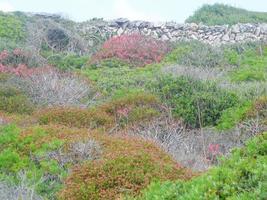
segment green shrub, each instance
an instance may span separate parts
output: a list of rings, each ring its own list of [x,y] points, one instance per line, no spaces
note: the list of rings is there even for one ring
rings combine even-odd
[[[207,25],[218,25],[229,24],[231,25],[239,23],[265,23],[267,20],[267,13],[265,12],[256,12],[248,11],[244,9],[236,8],[231,6],[215,3],[217,4],[211,5],[205,5],[196,11],[195,11],[194,15],[189,17],[186,21],[188,23],[203,23]]]
[[[0,110],[5,112],[12,113],[17,113],[21,114],[25,113],[28,114],[32,112],[33,110],[33,105],[29,100],[23,93],[16,89],[12,87],[0,87]]]
[[[121,60],[115,58],[111,58],[109,59],[105,59],[100,62],[93,64],[89,65],[89,68],[93,68],[95,69],[100,67],[109,68],[121,68],[129,66],[130,65],[126,63]]]
[[[266,81],[267,79],[267,66],[266,68],[260,67],[243,67],[239,69],[234,71],[231,75],[231,80],[235,82],[250,81]]]
[[[38,120],[40,124],[59,124],[64,125],[70,127],[89,128],[110,127],[114,122],[112,118],[106,113],[102,111],[94,109],[88,110],[76,108],[62,108],[58,107],[60,108],[45,109],[38,113]]]
[[[223,65],[227,64],[224,56],[224,52],[222,48],[220,47],[214,47],[208,44],[205,44],[201,42],[196,41],[193,41],[189,42],[180,42],[175,45],[176,47],[172,52],[167,55],[163,61],[163,62],[167,63],[171,63],[185,65],[185,66],[206,67],[211,67],[209,68],[225,66]]]
[[[240,54],[235,53],[229,54],[228,53],[228,58],[230,58],[238,67],[231,72],[230,75],[231,80],[235,82],[250,81],[266,81],[267,79],[267,47],[261,44],[254,47],[252,46],[245,50]]]
[[[127,93],[122,96],[118,96],[114,97],[111,101],[105,103],[89,109],[69,108],[60,108],[44,109],[38,113],[38,119],[39,123],[44,124],[59,124],[71,127],[88,128],[104,128],[106,129],[114,127],[116,121],[120,125],[125,125],[129,123],[132,123],[147,119],[149,119],[154,116],[158,115],[158,106],[159,102],[156,97],[150,94],[143,93],[139,92],[140,93]]]
[[[176,167],[174,163],[160,151],[153,146],[135,141],[139,146],[135,154],[118,156],[116,158],[95,162],[88,163],[83,166],[76,169],[74,173],[67,179],[65,188],[60,193],[59,199],[74,200],[86,199],[90,200],[111,199],[119,199],[124,194],[129,194],[136,195],[153,180],[173,180],[181,178],[183,175],[183,170]],[[125,146],[129,143],[124,144]]]
[[[223,112],[218,122],[217,127],[218,129],[223,130],[232,128],[239,122],[243,120],[246,116],[247,112],[251,109],[252,105],[252,103],[248,101],[240,105],[238,105],[235,107],[230,108],[224,111]]]
[[[266,175],[267,167],[267,133],[264,134],[257,137],[248,142],[245,148],[240,149],[236,149],[228,159],[223,159],[218,167],[212,169],[206,173],[187,182],[181,182],[183,181],[161,183],[157,182],[153,183],[149,188],[144,191],[140,198],[135,198],[141,200],[181,200],[204,199],[236,199],[248,200],[252,199],[265,200],[267,196],[267,173]]]
[[[48,58],[48,63],[62,70],[70,70],[79,69],[83,68],[86,64],[88,60],[88,57],[86,56],[81,56],[73,54],[74,55],[66,55],[62,54],[50,55],[48,55],[52,53],[46,52],[48,53],[43,53],[44,56]]]
[[[16,184],[26,184],[19,181],[27,181],[25,180],[19,180],[19,173],[24,172],[26,175],[27,179],[32,185],[36,184],[36,189],[38,193],[43,195],[49,199],[53,199],[56,191],[59,190],[61,183],[60,177],[65,176],[66,172],[54,159],[50,159],[47,157],[40,157],[40,152],[43,152],[43,156],[47,153],[55,150],[62,146],[64,142],[57,140],[52,141],[54,142],[48,143],[44,142],[40,144],[40,140],[46,135],[45,131],[37,127],[29,130],[33,132],[24,135],[23,132],[14,125],[7,125],[9,126],[0,127],[0,176],[2,180],[6,181],[10,181]],[[42,177],[44,181],[39,182]],[[37,159],[38,155],[40,159]]]
[[[192,127],[199,127],[200,125],[199,120],[201,120],[201,126],[216,125],[223,111],[234,106],[239,102],[237,96],[232,93],[222,89],[218,88],[214,83],[208,82],[203,82],[186,77],[179,77],[163,76],[152,85],[152,89],[154,89],[172,109],[174,116],[182,118],[186,124]]]
[[[6,38],[13,41],[19,41],[23,39],[24,39],[25,35],[24,29],[24,25],[22,21],[17,17],[15,15],[7,14],[0,12],[0,38]]]
[[[125,89],[129,90],[138,88],[140,90],[144,90],[144,86],[148,83],[155,78],[155,74],[159,73],[159,66],[156,65],[148,66],[144,68],[131,68],[131,67],[123,65],[119,67],[114,67],[106,66],[95,68],[88,68],[83,70],[82,73],[86,75],[88,78],[94,82],[99,90],[106,94],[110,96],[118,90],[125,90]]]

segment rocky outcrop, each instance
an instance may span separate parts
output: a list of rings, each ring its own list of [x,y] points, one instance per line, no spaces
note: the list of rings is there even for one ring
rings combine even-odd
[[[169,41],[183,41],[196,40],[215,45],[217,44],[234,43],[250,41],[260,41],[264,40],[267,41],[267,24],[238,24],[231,26],[227,25],[217,26],[208,26],[201,24],[179,24],[174,22],[156,23],[144,21],[130,21],[124,18],[120,18],[112,21],[106,21],[99,19],[94,19],[87,22],[80,23],[76,25],[77,31],[83,35],[87,35],[96,30],[100,35],[104,35],[106,37],[110,37],[114,35],[118,35],[135,33],[139,33],[144,35],[148,35],[159,39]]]

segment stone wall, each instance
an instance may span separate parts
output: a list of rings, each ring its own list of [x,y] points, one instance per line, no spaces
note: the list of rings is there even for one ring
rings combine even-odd
[[[215,45],[219,44],[232,43],[251,41],[267,41],[267,23],[263,24],[238,24],[231,26],[226,25],[218,26],[208,26],[200,24],[180,24],[173,22],[159,23],[155,23],[143,21],[129,21],[129,20],[120,18],[112,21],[106,21],[99,19],[95,19],[85,22],[77,24],[76,28],[81,34],[85,36],[91,34],[92,32],[96,32],[100,35],[107,37],[124,34],[139,33],[152,36],[159,39],[169,41],[196,40]]]

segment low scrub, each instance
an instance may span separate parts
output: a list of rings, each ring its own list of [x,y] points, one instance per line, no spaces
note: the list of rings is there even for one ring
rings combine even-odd
[[[225,59],[224,56],[224,52],[222,48],[218,47],[211,46],[211,45],[196,41],[191,41],[193,42],[180,42],[176,44],[176,48],[171,52],[164,58],[164,62],[169,63],[179,64],[187,66],[202,67],[212,68],[224,66],[226,64],[227,64]]]
[[[6,38],[13,41],[19,41],[24,39],[25,35],[25,33],[23,21],[18,18],[18,17],[11,14],[5,14],[1,12],[0,13],[0,38]]]
[[[221,117],[218,122],[217,127],[217,128],[221,130],[225,130],[233,128],[240,122],[246,118],[246,115],[252,107],[252,103],[249,101],[248,101],[241,104],[231,108],[227,109],[222,113]]]
[[[96,86],[100,91],[109,96],[113,96],[111,95],[118,90],[130,90],[138,88],[141,89],[148,83],[149,83],[155,78],[155,74],[157,74],[159,70],[159,66],[151,66],[143,68],[132,68],[121,63],[116,65],[112,60],[112,63],[100,62],[104,65],[99,68],[94,68],[90,67],[82,71],[82,73],[95,83]]]
[[[182,77],[162,76],[152,85],[152,89],[162,97],[169,105],[172,109],[174,116],[182,118],[186,124],[192,127],[196,127],[213,125],[217,124],[222,112],[227,109],[232,107],[238,103],[238,97],[234,94],[225,90],[219,88],[213,83],[208,81],[204,82],[186,77]]]
[[[13,87],[2,85],[0,87],[0,111],[3,111],[9,113],[28,114],[32,112],[34,108],[32,103],[31,102],[27,97],[27,96],[17,89]],[[1,84],[1,80],[0,82]]]
[[[108,128],[112,126],[114,123],[114,121],[112,117],[103,111],[94,109],[88,110],[76,108],[63,108],[58,107],[60,108],[54,108],[42,110],[42,111],[37,114],[41,117],[39,117],[39,123],[42,124],[59,124],[64,125],[69,127],[90,128],[95,128],[104,127]]]
[[[64,189],[59,193],[59,199],[69,199],[73,200],[77,199],[90,199],[94,200],[99,199],[115,199],[122,198],[122,196],[128,194],[137,195],[141,189],[146,187],[152,180],[172,180],[188,178],[188,174],[171,160],[168,156],[158,149],[153,144],[131,138],[115,138],[111,139],[106,138],[105,141],[106,152],[109,154],[104,155],[104,159],[107,155],[108,158],[101,161],[97,161],[85,164],[84,166],[75,168],[71,176],[66,180]]]
[[[88,128],[103,128],[107,129],[118,126],[123,126],[129,123],[133,123],[151,118],[158,115],[159,111],[159,102],[155,96],[149,94],[141,93],[137,94],[135,93],[131,94],[131,93],[125,96],[118,96],[111,101],[95,107],[95,108],[86,109],[72,108],[58,108],[46,109],[38,113],[39,119],[40,124],[59,124],[71,127]]]
[[[75,74],[66,72],[62,72],[54,68],[49,66],[45,67],[34,68],[30,68],[25,65],[19,65],[18,67],[14,67],[4,66],[0,64],[0,72],[8,74],[15,75],[11,79],[7,79],[6,82],[8,82],[26,93],[33,103],[39,106],[54,106],[52,105],[61,106],[77,106],[86,105],[90,103],[90,98],[93,93],[93,89],[90,84],[87,80]]]
[[[207,25],[220,25],[229,24],[231,25],[239,23],[265,23],[267,20],[267,13],[265,12],[254,12],[239,8],[233,7],[228,5],[220,4],[217,3],[213,5],[205,5],[203,6],[195,12],[193,16],[190,16],[187,20],[186,18],[186,22],[191,23],[203,23]]]
[[[94,55],[91,60],[90,63],[97,65],[101,61],[106,59],[115,58],[119,59],[133,66],[138,66],[142,67],[148,64],[160,62],[166,54],[170,51],[170,47],[166,42],[160,41],[148,36],[144,36],[139,34],[134,34],[130,35],[124,35],[113,37],[104,43],[101,50]]]
[[[265,133],[257,137],[248,142],[245,148],[234,150],[228,159],[222,159],[220,165],[214,168],[202,175],[187,182],[181,182],[183,181],[161,183],[157,182],[151,184],[149,188],[144,191],[140,198],[135,199],[150,200],[158,199],[165,200],[172,200],[211,199],[255,199],[264,200],[267,196],[266,183],[267,177],[266,173],[267,169],[266,161],[267,153],[267,133]]]
[[[57,161],[53,159],[48,158],[44,158],[39,160],[33,159],[37,156],[44,155],[48,152],[52,151],[60,147],[64,143],[57,139],[54,140],[49,143],[47,142],[39,143],[45,137],[47,133],[42,129],[37,127],[30,130],[30,134],[24,136],[21,130],[13,125],[7,125],[9,126],[0,127],[0,175],[2,180],[8,181],[13,183],[17,185],[24,184],[19,176],[23,172],[29,183],[31,183],[33,187],[32,189],[39,194],[41,194],[49,199],[53,198],[55,192],[60,188],[61,180],[65,175],[66,173],[65,169],[61,168]]]

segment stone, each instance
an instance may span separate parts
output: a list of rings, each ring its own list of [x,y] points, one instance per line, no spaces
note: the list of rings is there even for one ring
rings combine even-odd
[[[130,21],[124,18],[120,18],[112,21],[106,21],[102,19],[91,20],[87,22],[77,24],[75,28],[76,28],[79,33],[85,36],[95,32],[95,31],[99,31],[99,35],[105,37],[109,37],[115,35],[138,33],[145,35],[149,35],[153,37],[158,39],[170,41],[191,40],[197,40],[206,42],[212,44],[217,44],[235,43],[245,41],[267,41],[267,23],[259,24],[255,24],[251,23],[243,24],[239,23],[231,26],[225,25],[207,26],[207,25],[191,23],[179,24],[175,22],[165,22],[167,23],[159,22],[150,22],[138,20],[139,21]]]
[[[255,31],[255,35],[258,36],[259,36],[261,32],[261,28],[259,27],[257,27]]]
[[[229,41],[230,39],[229,34],[225,34],[222,38],[223,41]]]
[[[259,26],[261,30],[261,33],[267,34],[267,24],[262,24]]]
[[[240,31],[239,25],[237,24],[235,25],[233,25],[231,29],[232,31],[232,33],[239,33]]]
[[[123,26],[122,25],[129,22],[129,20],[125,18],[117,18],[119,19],[115,19],[114,22],[118,24],[119,26]]]
[[[164,42],[165,41],[169,40],[169,37],[168,36],[164,34],[164,35],[161,36],[161,38]]]
[[[118,34],[119,36],[123,34],[122,33],[125,31],[121,28],[119,28],[117,32],[117,36]]]

